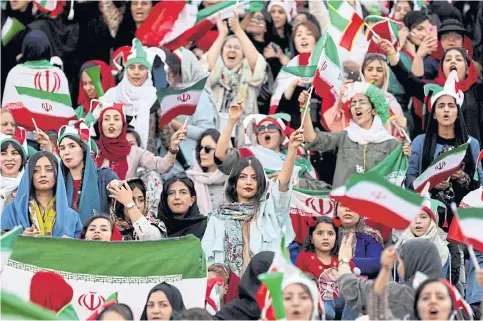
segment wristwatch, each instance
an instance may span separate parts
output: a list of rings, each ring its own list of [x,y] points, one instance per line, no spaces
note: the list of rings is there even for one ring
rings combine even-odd
[[[338,261],[339,265],[342,264],[346,264],[351,265],[349,264],[350,262],[351,261],[344,258],[340,258],[342,259],[338,259],[340,260]]]
[[[176,149],[172,149],[172,148],[170,145],[168,150],[171,154],[176,155],[179,151],[179,147]]]
[[[136,206],[135,202],[133,201],[132,201],[126,205],[126,207],[128,210],[134,207],[135,206]]]

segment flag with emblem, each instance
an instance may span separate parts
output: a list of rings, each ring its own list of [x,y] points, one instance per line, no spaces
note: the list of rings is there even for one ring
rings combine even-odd
[[[74,318],[76,314],[81,320],[85,320],[101,307],[116,299],[132,308],[135,320],[139,320],[146,302],[146,295],[157,284],[165,282],[175,285],[181,292],[186,308],[197,307],[204,307],[207,279],[207,269],[205,256],[198,238],[191,236],[143,242],[88,242],[81,240],[54,238],[41,238],[19,237],[9,261],[2,274],[2,290],[8,291],[28,301],[32,277],[39,271],[55,271],[74,289],[71,303],[75,313],[71,310],[65,317]]]
[[[385,180],[398,186],[402,186],[404,182],[406,175],[409,163],[408,157],[403,153],[403,144],[399,144],[385,159],[374,166],[368,173],[372,173],[377,175],[385,179]]]
[[[449,177],[460,169],[460,166],[463,160],[470,142],[471,137],[468,142],[458,147],[440,154],[422,174],[413,181],[413,186],[415,191],[420,192],[429,181],[431,189]]]
[[[15,245],[15,243],[19,234],[22,229],[21,227],[16,227],[10,231],[2,234],[0,237],[0,249],[1,253],[0,260],[0,276],[2,273],[4,268],[8,261],[13,249]]]
[[[361,17],[346,0],[329,0],[327,4],[330,20],[329,32],[332,36],[338,46],[340,46],[350,52],[352,51],[353,45],[361,30],[364,24],[364,21]]]
[[[62,125],[67,125],[70,120],[78,119],[72,106],[68,82],[64,73],[58,68],[52,65],[48,61],[42,60],[41,61],[29,62],[15,66],[8,75],[5,85],[4,95],[2,103],[2,107],[10,110],[18,125],[22,126],[29,131],[35,130],[35,126],[31,119],[34,118],[37,124],[42,131],[53,130],[58,130]]]
[[[158,100],[160,104],[160,119],[159,126],[163,127],[169,123],[173,119],[180,115],[185,115],[189,116],[193,115],[200,99],[207,80],[207,76],[193,85],[185,89],[163,88],[158,89],[157,92]]]
[[[373,173],[366,173],[362,174],[355,174],[350,177],[345,185],[335,189],[330,192],[330,196],[334,199],[341,202],[350,209],[373,221],[381,223],[390,228],[400,229],[404,229],[408,227],[410,223],[418,214],[423,202],[423,197],[419,195],[401,188],[389,182]]]

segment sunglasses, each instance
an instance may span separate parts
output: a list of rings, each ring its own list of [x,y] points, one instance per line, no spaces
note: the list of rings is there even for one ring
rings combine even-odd
[[[203,149],[205,153],[208,154],[212,151],[213,151],[217,148],[214,148],[210,146],[200,146],[200,153]]]
[[[388,57],[385,55],[377,53],[370,53],[365,55],[365,60],[375,58],[377,58],[386,62],[387,63],[389,63]]]
[[[273,133],[279,130],[278,126],[277,125],[272,123],[273,124],[264,125],[260,125],[255,128],[255,130],[257,134],[266,132]]]

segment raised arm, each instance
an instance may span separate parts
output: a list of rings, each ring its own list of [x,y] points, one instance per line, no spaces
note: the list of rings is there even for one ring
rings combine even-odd
[[[221,53],[222,48],[226,37],[228,34],[228,30],[227,23],[221,19],[221,15],[218,15],[217,20],[217,27],[219,34],[217,38],[210,48],[207,53],[208,72],[211,72],[216,64],[216,62]]]
[[[423,41],[419,47],[413,60],[411,71],[416,77],[424,77],[424,58],[432,52],[437,49],[437,39],[430,37],[426,37]]]
[[[229,118],[219,138],[215,152],[215,157],[219,159],[222,162],[224,162],[226,158],[227,152],[230,146],[230,142],[231,136],[233,129],[237,123],[240,119],[243,113],[243,104],[240,100],[237,104],[231,104],[229,108]]]
[[[278,176],[280,192],[287,192],[289,188],[289,184],[292,176],[293,169],[294,167],[298,149],[303,142],[304,142],[303,129],[298,129],[291,135],[286,158],[283,165],[282,170]]]
[[[388,320],[393,319],[389,310],[388,304],[387,289],[395,261],[397,258],[395,246],[390,246],[385,249],[381,256],[381,269],[374,283],[372,292],[370,297],[368,309],[369,317],[370,320]]]
[[[307,110],[306,114],[304,119],[304,117],[305,110],[303,107],[301,110],[301,122],[303,117],[303,123],[301,123],[301,126],[303,126],[304,130],[304,139],[309,143],[313,142],[316,138],[316,133],[313,127],[312,121],[311,119],[310,110]],[[299,103],[304,106],[305,106],[309,97],[308,91],[304,91],[300,94],[299,99]],[[309,108],[309,106],[306,107]]]
[[[239,41],[241,45],[243,53],[247,60],[249,66],[252,71],[254,71],[258,58],[258,51],[246,34],[240,24],[238,16],[235,12],[234,15],[229,18],[229,24],[230,28]]]

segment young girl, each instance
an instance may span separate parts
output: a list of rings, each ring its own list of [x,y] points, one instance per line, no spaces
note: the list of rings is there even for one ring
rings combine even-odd
[[[318,286],[321,299],[324,303],[324,310],[328,319],[335,319],[336,311],[342,312],[344,308],[344,299],[339,295],[338,282],[338,259],[339,237],[339,229],[330,217],[324,216],[314,217],[310,225],[304,245],[304,249],[299,255],[296,261],[296,266],[304,272],[314,278]],[[355,268],[355,264],[351,261],[351,268]]]

